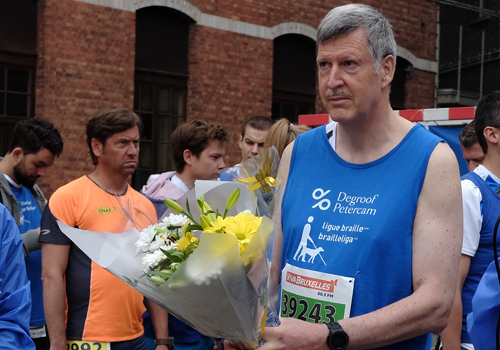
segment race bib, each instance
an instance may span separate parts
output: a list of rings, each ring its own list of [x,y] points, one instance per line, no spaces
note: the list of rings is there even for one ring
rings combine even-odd
[[[298,268],[287,263],[282,272],[281,283],[281,302],[280,313],[282,317],[292,317],[305,321],[315,323],[326,323],[349,318],[352,300],[354,285],[354,278],[350,277],[346,277]]]
[[[111,350],[110,343],[103,342],[87,341],[81,341],[74,340],[70,341],[67,341],[67,350]]]

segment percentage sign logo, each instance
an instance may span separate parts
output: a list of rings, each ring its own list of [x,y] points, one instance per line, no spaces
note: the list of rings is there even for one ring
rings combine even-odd
[[[313,191],[312,196],[315,200],[320,200],[316,204],[311,207],[314,208],[319,207],[322,211],[326,210],[330,207],[331,203],[329,199],[322,199],[331,191],[329,190],[325,191],[320,188],[318,188]]]

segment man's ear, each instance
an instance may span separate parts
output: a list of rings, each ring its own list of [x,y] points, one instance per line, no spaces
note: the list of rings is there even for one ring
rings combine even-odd
[[[383,89],[390,85],[390,84],[393,80],[395,72],[396,63],[393,55],[388,55],[381,60],[381,66],[380,71],[379,71],[382,76],[382,87]]]
[[[91,141],[91,145],[92,149],[93,152],[96,157],[100,157],[102,155],[103,151],[103,145],[100,141],[95,138],[94,137]]]
[[[241,135],[239,135],[239,139],[238,144],[240,148],[241,150],[242,148],[243,136]]]
[[[14,161],[15,161],[16,165],[24,156],[24,153],[21,147],[15,147],[11,153]]]
[[[183,152],[183,157],[186,164],[191,166],[193,163],[195,155],[188,149],[185,149]]]
[[[487,126],[483,131],[483,134],[487,141],[492,144],[498,144],[500,141],[500,131],[496,128],[491,126]]]

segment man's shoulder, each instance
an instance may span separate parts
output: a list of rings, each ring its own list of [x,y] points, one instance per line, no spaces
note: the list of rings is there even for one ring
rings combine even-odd
[[[156,218],[156,211],[153,204],[152,203],[147,197],[138,191],[131,187],[130,186],[125,196],[131,200],[134,205],[143,208],[152,219]]]
[[[500,182],[496,176],[492,173],[485,167],[483,165],[479,165],[477,168],[461,176],[462,184],[462,188],[466,190],[482,187],[482,185],[486,185],[487,181]]]
[[[240,169],[241,171],[240,164],[237,164],[232,167],[227,168],[227,169],[220,174],[219,180],[222,181],[231,181],[236,177],[240,175]]]
[[[31,191],[35,197],[42,198],[44,199],[45,198],[44,194],[41,189],[36,183],[32,188]]]
[[[135,201],[142,203],[150,203],[150,201],[146,198],[147,197],[135,189],[130,186],[125,195],[125,197],[128,197],[134,200]]]
[[[4,205],[0,203],[0,241],[2,246],[7,242],[14,240],[20,240],[20,235],[16,234],[17,225],[12,216],[8,210]]]
[[[77,197],[86,191],[91,183],[87,176],[83,176],[76,179],[58,188],[53,194],[50,199],[51,202],[63,199],[64,198],[75,198]]]
[[[163,199],[168,198],[175,200],[180,197],[184,194],[172,181],[173,176],[177,173],[175,171],[163,173],[157,178],[152,182],[146,185],[142,188],[140,192],[151,200],[159,200],[163,201]]]

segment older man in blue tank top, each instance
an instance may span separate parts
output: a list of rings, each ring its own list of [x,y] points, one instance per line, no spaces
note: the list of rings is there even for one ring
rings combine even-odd
[[[266,328],[263,338],[266,342],[260,349],[425,349],[429,333],[437,333],[447,325],[457,279],[462,233],[462,216],[460,182],[457,160],[449,147],[440,139],[394,113],[389,102],[390,84],[394,77],[397,46],[388,20],[375,9],[360,3],[334,8],[322,21],[318,29],[317,67],[320,96],[333,122],[302,135],[284,152],[280,172],[282,188],[281,209],[277,215],[277,230],[272,268],[270,297],[279,305],[281,320],[280,327]],[[307,239],[301,239],[306,225],[310,225]]]

